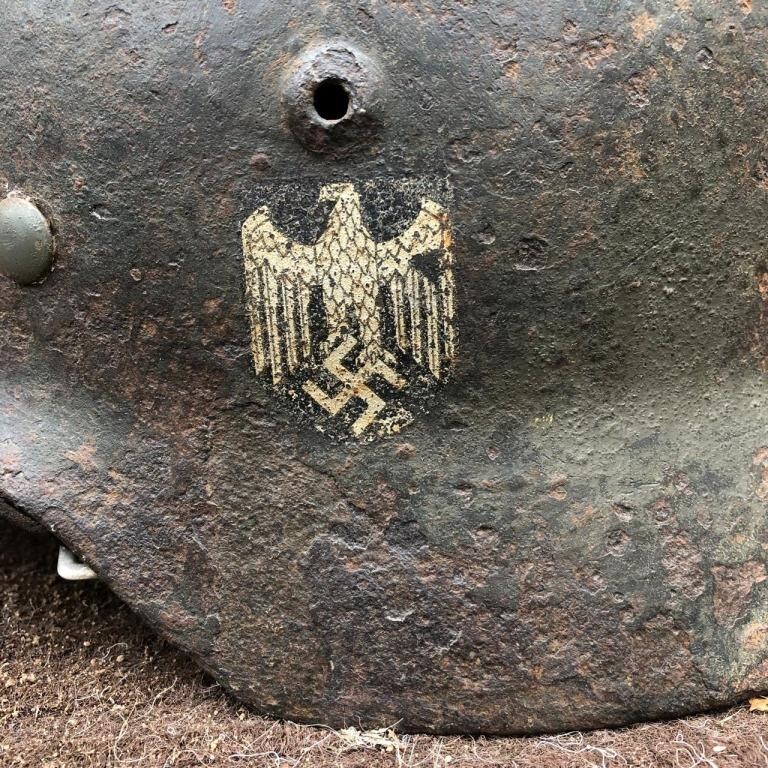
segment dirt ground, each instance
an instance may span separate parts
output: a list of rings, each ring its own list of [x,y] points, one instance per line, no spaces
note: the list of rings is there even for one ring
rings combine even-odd
[[[153,768],[203,766],[257,766],[327,768],[423,766],[427,768],[560,767],[674,766],[678,768],[728,768],[732,766],[768,766],[768,714],[748,712],[746,707],[678,721],[642,725],[628,729],[532,738],[475,738],[408,736],[391,732],[363,733],[297,725],[261,718],[238,705],[188,659],[154,635],[129,610],[98,583],[70,584],[55,577],[55,546],[0,523],[0,766],[29,766],[33,768],[96,766]]]

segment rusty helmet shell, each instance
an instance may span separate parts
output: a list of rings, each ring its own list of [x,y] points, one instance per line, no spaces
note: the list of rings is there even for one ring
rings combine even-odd
[[[43,201],[56,238],[56,266],[44,282],[26,287],[0,277],[0,498],[18,514],[53,531],[154,627],[194,655],[221,683],[261,711],[306,721],[382,725],[399,721],[405,729],[510,733],[619,724],[726,704],[768,684],[765,553],[768,443],[766,436],[766,192],[766,17],[757,4],[706,2],[590,4],[506,2],[323,3],[211,0],[130,4],[11,0],[0,10],[0,45],[5,97],[0,105],[0,181],[8,192]],[[408,269],[408,291],[434,291],[439,377],[398,330],[396,290]],[[368,403],[352,396],[368,391],[409,416],[367,440],[349,431]],[[366,317],[369,345],[336,361],[362,388],[333,389],[325,362]],[[439,255],[428,265],[385,249],[411,231],[410,248],[432,236]],[[312,112],[318,86],[324,81],[347,104],[330,120]],[[289,298],[309,313],[293,330],[267,298],[294,289]],[[321,239],[337,255],[364,230],[356,257],[319,268]],[[337,415],[308,398],[312,380],[332,399],[355,389]],[[332,230],[333,202],[325,188],[346,183],[351,203]],[[262,343],[287,350],[285,338],[298,344],[283,379]],[[272,260],[309,248],[287,262],[313,286],[270,273]],[[411,230],[431,202],[437,224]],[[375,273],[376,295],[360,288]]]

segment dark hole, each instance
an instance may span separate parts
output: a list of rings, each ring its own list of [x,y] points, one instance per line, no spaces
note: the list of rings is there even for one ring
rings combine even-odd
[[[345,86],[340,80],[328,79],[319,83],[314,93],[314,107],[320,117],[328,121],[341,120],[347,113],[349,108],[350,96]]]

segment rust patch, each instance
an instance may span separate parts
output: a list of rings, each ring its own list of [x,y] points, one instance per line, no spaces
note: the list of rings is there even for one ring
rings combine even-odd
[[[748,175],[751,181],[760,189],[768,192],[768,157],[761,154],[753,161],[749,163]]]
[[[641,42],[647,39],[658,27],[658,22],[647,12],[643,12],[634,18],[631,23],[632,33],[636,41]]]
[[[144,320],[139,327],[139,338],[146,341],[158,337],[159,329],[158,324],[150,320]]]
[[[658,72],[653,66],[648,68],[631,76],[623,87],[625,88],[629,104],[637,108],[646,108],[650,103],[650,91],[651,85],[658,77]]]
[[[607,35],[603,35],[593,39],[581,45],[582,49],[579,57],[580,63],[589,69],[594,69],[601,63],[617,52],[617,47],[613,38]]]
[[[15,474],[21,471],[21,453],[14,447],[4,448],[3,453],[0,453],[0,475],[7,474]]]
[[[493,46],[494,55],[501,66],[505,77],[513,81],[518,81],[521,66],[517,59],[518,54],[517,49],[517,40],[495,40]]]
[[[607,539],[606,546],[607,550],[615,557],[623,557],[631,541],[631,537],[623,530],[615,530],[610,533]]]
[[[519,63],[515,61],[509,61],[504,67],[504,73],[505,77],[506,77],[514,82],[518,80],[520,75],[520,70],[521,68]]]
[[[597,510],[594,506],[590,505],[585,506],[577,504],[569,515],[575,527],[581,528],[588,524],[597,514]],[[564,486],[559,486],[556,490],[562,490],[563,495],[562,499],[558,497],[558,500],[563,500],[567,494]],[[549,494],[552,496],[554,491]]]
[[[561,485],[554,488],[548,493],[550,497],[558,501],[563,501],[567,496],[567,491],[565,487]]]
[[[753,455],[752,464],[757,470],[757,476],[756,480],[755,493],[758,498],[762,500],[768,499],[768,447],[760,447]],[[765,364],[765,358],[762,363]]]
[[[110,7],[104,14],[102,24],[104,29],[109,32],[120,30],[125,28],[131,15],[130,12],[118,7]]]
[[[257,152],[252,155],[249,161],[249,164],[252,169],[257,172],[263,172],[269,170],[272,164],[268,155],[263,152]]]
[[[768,625],[763,621],[753,621],[746,625],[742,630],[740,639],[742,648],[749,653],[754,653],[765,649],[768,644]]]
[[[221,0],[221,3],[224,9],[228,14],[232,15],[236,12],[237,6],[237,0]]]
[[[170,603],[167,607],[162,610],[158,614],[163,623],[173,630],[178,631],[185,631],[197,625],[199,620],[197,616],[185,609],[177,603]]]
[[[760,691],[765,690],[768,679],[768,658],[759,663],[748,672],[738,683],[734,689],[736,693],[741,693],[749,691]]]
[[[697,674],[697,670],[694,655],[691,651],[691,635],[670,616],[659,614],[652,617],[631,632],[627,638],[631,650],[628,655],[634,660],[633,671],[628,674],[628,682],[635,687],[648,689],[647,669],[663,669],[667,678],[679,685],[684,685],[689,679]]]
[[[205,68],[207,64],[207,58],[203,49],[203,45],[207,37],[208,33],[208,29],[203,29],[196,34],[194,40],[194,51],[193,55],[195,60],[201,68]]]
[[[702,567],[702,556],[691,540],[685,533],[680,531],[664,538],[662,564],[666,572],[669,583],[674,589],[688,599],[693,600],[699,597],[705,590],[704,573]]]
[[[633,132],[625,131],[616,139],[615,148],[615,156],[605,170],[606,175],[613,178],[617,175],[635,182],[640,182],[646,178],[647,174],[644,168],[640,151],[634,143]]]
[[[213,298],[207,299],[203,302],[203,309],[206,314],[217,314],[221,311],[222,301],[220,297]]]
[[[64,454],[66,458],[74,463],[83,470],[92,470],[97,468],[97,464],[94,459],[96,452],[96,446],[92,443],[87,443],[80,446],[76,451],[69,451]]]
[[[399,458],[408,459],[412,458],[416,452],[416,448],[412,444],[408,443],[403,443],[395,447],[395,453]]]
[[[755,280],[759,298],[759,314],[752,335],[751,353],[756,357],[759,370],[763,372],[768,372],[768,272],[764,269],[756,273]],[[766,463],[764,458],[759,461],[753,461],[754,465]]]
[[[756,560],[751,560],[735,566],[720,565],[713,567],[712,571],[715,582],[714,605],[714,615],[717,622],[721,624],[733,624],[745,611],[752,591],[755,586],[768,578],[764,563]]]
[[[678,53],[683,50],[688,41],[686,37],[680,33],[674,33],[666,38],[665,43],[671,48]]]

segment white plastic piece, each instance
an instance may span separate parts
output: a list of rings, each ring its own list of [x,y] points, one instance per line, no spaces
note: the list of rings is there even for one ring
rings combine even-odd
[[[57,573],[62,579],[70,581],[80,581],[97,579],[97,574],[87,565],[77,560],[73,554],[62,545],[59,550],[57,569]]]

